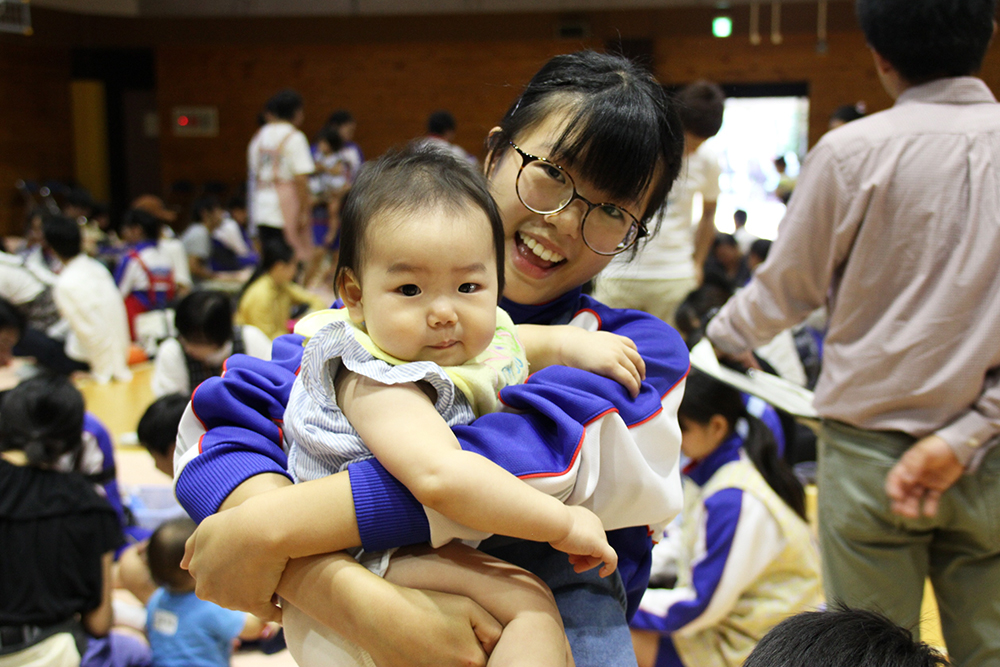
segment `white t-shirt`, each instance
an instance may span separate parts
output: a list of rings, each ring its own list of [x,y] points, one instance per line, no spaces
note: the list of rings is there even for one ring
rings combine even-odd
[[[46,289],[46,284],[25,266],[21,258],[0,251],[0,296],[16,305],[23,305],[35,299]]]
[[[187,364],[181,344],[176,338],[169,338],[160,343],[156,353],[153,373],[151,384],[154,396],[159,397],[172,393],[190,394],[193,389],[190,385]],[[246,354],[259,359],[270,360],[271,354],[271,339],[258,328],[250,325],[241,325],[241,331]],[[232,354],[232,342],[226,344],[226,349],[219,353],[220,362]]]
[[[656,214],[650,224],[651,231],[659,221],[659,230],[642,248],[634,259],[629,261],[630,253],[626,252],[616,257],[601,274],[602,278],[654,280],[683,279],[695,277],[694,256],[693,201],[696,193],[701,193],[705,202],[717,202],[720,192],[719,180],[721,170],[718,156],[703,144],[698,150],[684,159],[680,174],[663,206]]]
[[[72,358],[89,363],[95,379],[102,384],[111,380],[128,381],[132,376],[127,365],[131,340],[126,310],[122,296],[109,271],[103,264],[81,253],[67,263],[58,277],[53,292],[54,299],[61,315],[69,324],[71,331],[66,343],[66,354]]]
[[[315,169],[308,142],[304,134],[285,120],[266,124],[260,128],[251,141],[247,153],[249,177],[254,184],[251,206],[254,223],[259,226],[283,227],[284,223],[275,183],[292,181],[295,176],[312,174]],[[272,152],[277,150],[281,146],[280,156],[275,160]]]

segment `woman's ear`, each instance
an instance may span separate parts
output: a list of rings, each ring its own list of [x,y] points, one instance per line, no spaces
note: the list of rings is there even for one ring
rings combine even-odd
[[[494,126],[488,134],[487,145],[490,147],[484,161],[484,175],[488,179],[490,178],[493,168],[493,155],[495,150],[497,149],[493,144],[497,135],[503,130],[498,126]]]
[[[364,322],[363,306],[362,299],[362,290],[360,284],[354,272],[350,269],[344,269],[341,274],[338,281],[338,292],[340,297],[343,301],[353,322],[360,324]]]

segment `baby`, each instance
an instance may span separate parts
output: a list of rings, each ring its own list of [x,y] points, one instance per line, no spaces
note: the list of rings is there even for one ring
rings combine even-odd
[[[601,576],[612,574],[618,561],[599,519],[586,508],[570,506],[532,487],[481,456],[461,450],[451,428],[499,408],[498,390],[526,379],[527,371],[557,364],[571,365],[620,380],[635,395],[644,376],[644,365],[630,339],[571,327],[515,325],[497,305],[502,290],[504,238],[500,215],[483,178],[468,165],[432,147],[415,145],[365,166],[344,204],[342,242],[336,285],[346,308],[313,314],[300,322],[295,331],[308,337],[299,375],[292,389],[284,422],[290,446],[289,467],[297,483],[343,471],[350,462],[375,456],[432,514],[479,532],[477,538],[492,533],[547,543],[568,554],[578,572],[602,564]],[[558,612],[546,588],[527,573],[458,543],[433,551],[425,547],[357,556],[372,570],[401,585],[466,595],[480,604],[505,626],[489,664],[572,665]]]

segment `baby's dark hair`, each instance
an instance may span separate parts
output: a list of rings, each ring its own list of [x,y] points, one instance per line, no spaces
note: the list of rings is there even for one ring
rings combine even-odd
[[[747,411],[739,391],[732,387],[696,369],[692,369],[687,378],[684,395],[678,411],[679,416],[699,424],[707,424],[714,415],[720,415],[729,423],[729,433],[735,432],[739,419],[745,420],[749,428],[743,447],[750,459],[770,486],[795,513],[806,520],[804,488],[788,465],[779,455],[773,435],[766,425]]]
[[[233,338],[233,307],[230,297],[223,292],[210,290],[201,290],[192,293],[182,299],[176,306],[175,325],[180,336],[193,343],[206,343],[221,347]]]
[[[193,579],[189,573],[179,566],[184,554],[186,541],[193,534],[197,527],[194,521],[186,517],[182,517],[165,521],[153,533],[149,540],[146,554],[151,576],[155,583],[173,592],[181,592],[193,589]]]
[[[377,160],[365,163],[342,205],[340,251],[334,286],[339,286],[348,269],[359,277],[366,240],[366,233],[374,218],[388,212],[405,214],[435,206],[454,211],[477,209],[486,214],[491,228],[497,263],[498,293],[502,295],[504,282],[504,232],[499,210],[489,191],[485,178],[469,163],[432,144],[416,140],[400,150],[389,151]]]
[[[784,620],[764,636],[744,663],[744,667],[946,667],[950,664],[941,654],[926,644],[915,640],[910,631],[897,625],[883,615],[870,611],[850,608],[839,604],[825,611],[804,612]]]
[[[64,455],[78,451],[81,447],[84,415],[84,400],[79,391],[63,376],[45,374],[24,381],[5,394],[0,409],[0,451],[15,450],[23,451],[30,465],[42,467],[52,466]]]
[[[141,445],[151,452],[166,456],[170,454],[175,445],[179,424],[189,401],[189,396],[179,393],[175,393],[162,396],[152,403],[146,410],[140,420],[136,430],[138,439]]]

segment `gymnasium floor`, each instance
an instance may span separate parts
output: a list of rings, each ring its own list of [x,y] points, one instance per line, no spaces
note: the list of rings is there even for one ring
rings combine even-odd
[[[169,486],[170,480],[156,469],[147,453],[136,444],[135,429],[139,419],[153,398],[149,382],[153,364],[148,363],[133,367],[134,377],[130,383],[115,383],[99,385],[85,378],[76,382],[84,395],[88,408],[102,420],[115,438],[119,483],[125,491],[142,486]],[[234,667],[289,667],[295,664],[286,650],[267,657],[259,652],[236,652],[233,661]],[[943,647],[936,605],[928,583],[925,599],[921,633],[924,640],[934,646]],[[0,370],[0,386],[13,384],[11,374],[17,374],[17,365],[12,368]],[[810,501],[815,499],[814,489],[810,489]]]

